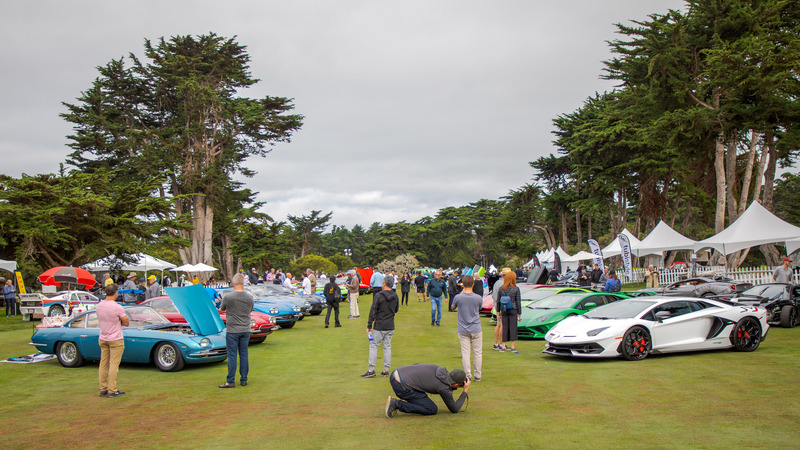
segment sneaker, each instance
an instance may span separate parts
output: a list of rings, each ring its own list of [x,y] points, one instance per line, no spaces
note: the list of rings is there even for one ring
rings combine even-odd
[[[440,326],[440,323],[436,323],[436,326]]]
[[[381,376],[386,377],[390,376],[389,375],[389,372],[386,370],[385,370],[381,372]]]
[[[431,323],[431,326],[434,326],[435,324],[435,323],[433,320]]]
[[[474,381],[476,382],[480,382],[481,380],[481,378],[475,378]]]
[[[520,353],[517,349],[513,348],[509,348],[505,350],[512,353],[518,354]]]
[[[497,350],[501,352],[504,352],[508,350],[505,346],[499,345],[498,346]]]
[[[340,324],[336,324],[335,327],[342,327],[342,325]]]
[[[368,371],[360,376],[363,378],[371,378],[376,376],[376,374],[374,370],[368,370]]]
[[[246,381],[241,381],[240,384],[242,386],[247,386],[248,382]]]
[[[108,393],[108,391],[106,390],[102,390],[104,391],[100,391],[100,397],[106,397]]]
[[[397,400],[389,396],[386,403],[385,410],[385,414],[387,418],[393,418],[393,416],[394,412],[398,409],[396,405]]]
[[[329,328],[329,325],[327,324],[326,323],[324,327],[326,328]]]
[[[492,350],[497,350],[499,349],[499,345],[498,344],[494,344],[492,348]]]
[[[352,319],[353,317],[354,316],[350,315],[349,314],[348,319]]]
[[[227,383],[227,382],[218,386],[220,387],[218,388],[235,388],[235,383]]]
[[[125,392],[119,391],[115,391],[117,392],[109,393],[106,396],[106,398],[114,398],[119,397],[125,395]]]

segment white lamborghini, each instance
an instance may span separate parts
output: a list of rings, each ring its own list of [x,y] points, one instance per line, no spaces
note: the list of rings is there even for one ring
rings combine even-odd
[[[742,306],[726,301],[685,297],[681,298],[653,296],[622,300],[601,306],[585,314],[569,317],[553,327],[545,336],[547,343],[543,353],[559,356],[590,357],[615,357],[620,355],[627,360],[640,360],[650,354],[732,348],[745,352],[754,351],[765,338],[769,327],[767,320],[768,312],[760,306]]]

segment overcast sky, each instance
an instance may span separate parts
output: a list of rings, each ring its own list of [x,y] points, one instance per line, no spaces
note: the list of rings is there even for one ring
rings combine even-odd
[[[264,211],[277,220],[315,210],[333,211],[332,224],[345,225],[415,221],[448,206],[461,206],[483,198],[496,199],[532,180],[533,171],[528,162],[553,152],[552,118],[576,110],[588,96],[614,88],[612,82],[601,80],[602,61],[611,57],[606,41],[616,39],[614,23],[645,19],[647,15],[685,6],[678,0],[474,1],[463,0],[341,1],[58,1],[5,1],[0,3],[0,35],[3,39],[3,63],[0,72],[0,172],[13,176],[54,172],[69,152],[66,136],[71,133],[70,125],[58,116],[65,110],[60,102],[73,102],[97,75],[96,67],[131,53],[142,56],[144,39],[213,32],[226,37],[238,36],[238,42],[248,48],[253,76],[262,81],[243,93],[248,97],[279,96],[294,98],[295,112],[305,116],[304,124],[289,143],[280,144],[265,158],[251,158],[247,164],[259,174],[245,182],[266,204]]]

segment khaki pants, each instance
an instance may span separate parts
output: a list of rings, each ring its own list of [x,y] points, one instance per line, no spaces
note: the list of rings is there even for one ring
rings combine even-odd
[[[350,316],[355,317],[359,316],[358,299],[359,295],[358,292],[354,293],[351,292],[349,295],[350,312]]]
[[[98,340],[101,351],[101,359],[99,367],[99,382],[101,391],[108,391],[108,393],[113,393],[117,391],[117,377],[119,366],[124,349],[124,339],[113,341],[108,341]]]
[[[482,374],[481,372],[482,364],[482,332],[471,334],[458,334],[461,346],[462,361],[463,369],[469,377],[471,373],[470,356],[473,358],[475,367],[473,379],[480,379]]]

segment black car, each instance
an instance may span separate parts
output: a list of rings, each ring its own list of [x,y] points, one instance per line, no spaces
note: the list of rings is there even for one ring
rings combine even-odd
[[[727,295],[740,293],[752,287],[752,283],[739,281],[718,275],[708,277],[704,276],[691,278],[679,281],[669,285],[653,288],[646,288],[641,290],[646,291],[650,291],[660,295],[677,296],[704,297],[711,297],[721,295]]]
[[[798,309],[800,306],[800,285],[796,285],[783,283],[768,283],[755,286],[740,293],[733,296],[720,296],[716,298],[728,299],[734,302],[740,303],[750,306],[758,305],[764,308],[769,314],[767,321],[771,324],[778,324],[782,327],[789,328],[795,327],[798,323]]]

